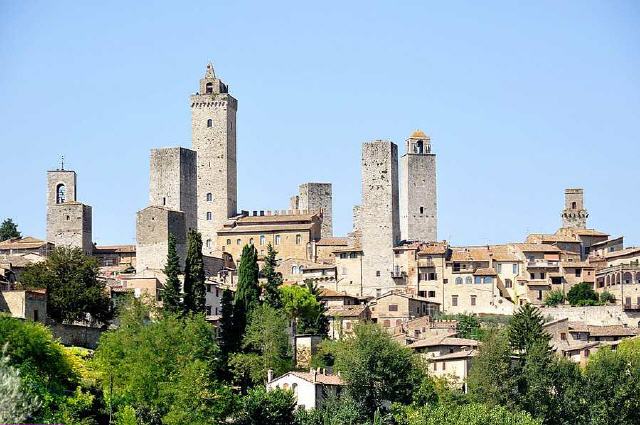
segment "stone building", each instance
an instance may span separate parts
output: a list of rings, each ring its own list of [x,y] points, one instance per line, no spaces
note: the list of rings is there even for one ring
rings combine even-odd
[[[45,289],[38,289],[34,290],[12,290],[0,291],[0,312],[5,312],[9,314],[13,317],[31,321],[45,323],[47,318],[47,295]]]
[[[86,254],[91,255],[93,246],[92,239],[92,208],[77,201],[76,171],[66,170],[62,166],[59,170],[48,171],[47,204],[47,241],[57,246],[78,247]]]
[[[318,211],[322,212],[321,238],[327,238],[333,236],[332,223],[332,187],[331,183],[304,183],[299,186],[299,193],[291,198],[291,209],[296,210]]]
[[[400,207],[399,205],[401,239],[411,241],[437,241],[437,201],[436,178],[436,155],[431,152],[430,138],[420,130],[416,130],[406,141],[406,151],[400,160]]]
[[[29,254],[35,254],[41,256],[48,256],[51,251],[53,250],[54,246],[51,242],[47,242],[30,236],[26,236],[21,238],[13,238],[0,242],[0,256],[5,256]]]
[[[172,210],[166,207],[156,206],[150,206],[137,213],[136,230],[136,270],[137,274],[157,273],[162,271],[166,263],[168,248],[169,235],[172,234],[176,240],[176,248],[180,261],[181,266],[183,269],[187,248],[185,216],[184,212]]]
[[[201,232],[203,241],[212,240],[212,245],[202,247],[205,254],[212,254],[218,241],[217,231],[222,228],[227,219],[236,215],[237,205],[236,127],[237,100],[229,94],[227,85],[217,78],[212,65],[208,63],[205,75],[200,81],[199,92],[190,97],[192,117],[192,147],[197,153],[197,230]]]
[[[360,219],[362,236],[363,264],[362,274],[363,286],[363,295],[379,295],[388,288],[393,287],[394,258],[393,249],[400,241],[400,230],[398,204],[399,200],[398,183],[398,155],[397,146],[392,142],[378,140],[364,143],[362,147],[362,202],[360,210]]]
[[[586,229],[587,218],[589,216],[587,211],[584,207],[584,200],[583,189],[577,188],[569,188],[565,190],[565,208],[562,213],[563,224],[563,228],[569,228]]]
[[[186,229],[197,229],[196,185],[197,181],[197,156],[195,151],[180,147],[152,149],[150,156],[150,171],[149,206],[160,206],[184,213]]]

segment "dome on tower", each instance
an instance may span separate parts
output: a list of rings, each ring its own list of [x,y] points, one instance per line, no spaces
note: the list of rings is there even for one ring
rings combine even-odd
[[[413,139],[429,139],[429,135],[428,137],[422,130],[418,129],[411,134],[410,138]]]

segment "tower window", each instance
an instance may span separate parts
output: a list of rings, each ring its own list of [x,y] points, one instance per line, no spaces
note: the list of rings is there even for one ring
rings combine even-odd
[[[302,240],[302,239],[301,235],[297,234],[295,239],[296,241],[296,245],[300,245]]]
[[[213,93],[213,83],[209,82],[210,83],[206,83],[205,90],[206,94],[210,94]]]
[[[68,214],[66,217],[66,220],[70,220],[70,216]]]
[[[280,235],[276,235],[275,238],[275,245],[279,245],[281,240],[281,239]]]
[[[207,212],[206,215],[206,220],[210,220],[208,221],[212,220],[212,214],[211,212]]]
[[[163,197],[162,200],[162,205],[165,206],[166,204],[166,197]]]
[[[577,204],[576,202],[572,202],[572,209],[577,209]]]
[[[64,203],[66,200],[66,186],[63,184],[59,184],[56,189],[56,202],[57,204]]]
[[[207,193],[206,196],[206,201],[211,202],[213,199],[212,193]]]
[[[237,239],[236,242],[237,245],[241,245],[242,242],[241,239]]]
[[[266,241],[266,239],[264,235],[260,235],[260,245],[265,245]]]
[[[207,122],[207,127],[212,127],[212,119],[208,119]]]

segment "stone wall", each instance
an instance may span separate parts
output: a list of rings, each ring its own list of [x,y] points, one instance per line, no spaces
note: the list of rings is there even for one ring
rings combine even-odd
[[[196,193],[197,179],[197,155],[195,151],[180,147],[170,148],[152,149],[150,156],[150,176],[149,205],[156,206],[163,206],[173,210],[184,212],[186,229],[197,229],[197,197]]]
[[[92,207],[76,202],[66,202],[64,203],[51,205],[48,209],[47,214],[47,241],[51,242],[58,246],[76,247],[82,249],[86,254],[90,255],[93,249],[92,238]]]
[[[580,307],[560,306],[558,307],[541,307],[540,309],[543,316],[555,320],[566,318],[570,321],[579,321],[584,322],[589,325],[600,325],[604,326],[611,325],[625,325],[629,327],[636,328],[640,326],[640,312],[636,311],[624,311],[621,306],[596,306]]]
[[[53,323],[49,323],[48,326],[51,330],[55,338],[58,338],[63,345],[68,346],[76,346],[91,349],[97,348],[98,343],[100,336],[105,329],[78,325]]]
[[[322,216],[321,237],[330,237],[333,235],[332,228],[332,187],[331,183],[304,183],[299,186],[299,194],[297,198],[297,209],[303,210],[314,211],[322,210]],[[293,197],[292,202],[293,205]]]
[[[136,271],[139,275],[148,270],[159,271],[163,269],[167,259],[169,233],[176,237],[176,248],[180,261],[181,267],[184,267],[187,245],[186,237],[185,216],[183,212],[171,210],[164,207],[151,206],[137,212],[136,233]]]
[[[395,285],[391,277],[394,258],[393,248],[400,240],[398,201],[398,154],[397,147],[394,143],[387,141],[364,142],[362,149],[362,203],[360,211],[362,232],[363,266],[363,295],[376,296],[376,289],[383,293]]]

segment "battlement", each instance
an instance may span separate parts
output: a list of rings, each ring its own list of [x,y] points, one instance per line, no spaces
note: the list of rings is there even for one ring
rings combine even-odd
[[[237,101],[234,97],[227,93],[222,93],[202,94],[196,93],[190,96],[191,108],[221,108],[230,107],[237,110]]]
[[[274,216],[301,215],[317,215],[322,217],[323,213],[323,209],[316,209],[312,210],[304,209],[289,209],[287,210],[254,210],[250,211],[246,210],[242,210],[239,215],[242,217],[246,217],[253,216],[251,217]]]

